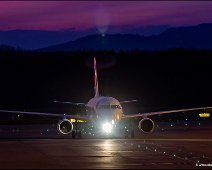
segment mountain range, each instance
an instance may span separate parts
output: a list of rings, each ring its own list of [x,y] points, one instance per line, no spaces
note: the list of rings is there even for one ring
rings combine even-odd
[[[46,47],[70,41],[73,41],[84,36],[94,34],[99,34],[100,32],[95,26],[94,28],[90,28],[85,30],[78,30],[74,28],[63,29],[55,31],[43,30],[14,30],[0,31],[0,45],[3,45],[12,46],[16,48],[20,48],[26,50],[32,50]],[[124,33],[122,34],[131,33],[136,33],[138,34],[147,36],[155,34],[159,34],[165,30],[170,27],[168,25],[150,26],[142,27],[144,26],[133,26],[128,25],[124,26],[109,26],[107,33]]]
[[[12,30],[8,31],[0,31],[0,45],[7,45],[26,50],[30,50],[47,47],[47,46],[54,45],[72,40],[73,40],[80,37],[81,35],[81,33],[73,30],[67,31],[52,31],[34,30]]]
[[[124,50],[131,50],[135,49],[144,50],[157,50],[173,48],[205,49],[212,49],[212,23],[205,23],[193,26],[176,27],[160,26],[150,27],[142,28],[144,27],[134,28],[127,26],[122,29],[118,27],[111,28],[110,31],[104,34],[100,34],[97,30],[93,29],[84,32],[77,31],[74,29],[59,31],[18,30],[4,31],[0,31],[0,45],[7,45],[20,48],[24,50],[54,51],[65,51],[88,50],[113,50],[117,51]]]
[[[65,51],[88,50],[113,50],[117,51],[124,50],[131,50],[135,49],[144,50],[158,50],[174,48],[202,49],[212,49],[212,23],[207,23],[205,24],[200,24],[196,26],[178,27],[174,28],[170,28],[160,34],[156,35],[146,36],[142,36],[138,34],[113,34],[97,35],[99,34],[85,36],[74,41],[71,41],[57,45],[41,49],[43,51]]]

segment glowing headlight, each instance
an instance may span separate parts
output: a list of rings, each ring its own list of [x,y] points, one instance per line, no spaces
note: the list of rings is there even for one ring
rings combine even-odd
[[[109,133],[111,133],[112,129],[112,124],[108,123],[104,123],[102,127],[104,131],[104,132]]]

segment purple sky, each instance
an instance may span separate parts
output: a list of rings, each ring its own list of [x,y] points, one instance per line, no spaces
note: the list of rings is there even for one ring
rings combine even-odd
[[[136,1],[132,2],[128,1],[118,1],[114,2],[110,1],[103,2],[91,1],[79,1],[81,2],[73,1],[27,1],[0,1],[0,30],[25,29],[48,30],[56,30],[74,28],[77,30],[83,30],[95,27],[104,32],[107,28],[108,25],[113,26],[124,26],[128,25],[137,26],[162,25],[180,26],[185,25],[195,25],[201,23],[207,23],[212,22],[212,2],[207,1],[203,2],[199,1],[162,1],[158,2]],[[101,26],[105,25],[105,27]]]

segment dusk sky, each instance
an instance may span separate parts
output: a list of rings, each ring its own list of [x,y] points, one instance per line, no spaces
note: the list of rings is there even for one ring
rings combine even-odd
[[[137,1],[132,2],[128,1],[105,1],[107,2],[101,1],[49,1],[2,1],[0,4],[0,30],[26,29],[37,30],[57,30],[74,28],[76,30],[84,30],[92,28],[97,28],[100,32],[108,29],[108,26],[116,26],[120,27],[125,26],[140,26],[142,27],[151,25],[165,25],[176,26],[193,25],[212,22],[212,2],[207,1],[203,2],[199,1],[161,1],[157,2]]]

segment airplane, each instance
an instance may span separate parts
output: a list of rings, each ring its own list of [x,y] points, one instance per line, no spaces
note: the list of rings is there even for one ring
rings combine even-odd
[[[154,131],[155,125],[154,121],[149,117],[156,115],[168,114],[175,113],[179,113],[197,110],[202,110],[211,109],[212,107],[204,107],[184,109],[164,111],[145,113],[132,114],[128,115],[124,113],[122,106],[125,103],[136,102],[137,100],[118,101],[116,98],[107,96],[101,96],[99,93],[97,73],[97,68],[96,59],[95,56],[93,61],[94,67],[94,90],[95,94],[94,97],[89,100],[88,103],[79,103],[69,102],[53,101],[56,103],[60,103],[86,107],[86,113],[80,115],[64,114],[44,113],[36,112],[14,111],[4,110],[0,110],[0,112],[8,113],[27,114],[31,115],[52,116],[61,118],[58,124],[58,129],[61,134],[67,135],[72,133],[72,139],[77,135],[81,137],[81,132],[78,128],[77,124],[80,122],[84,123],[85,122],[90,122],[95,125],[96,128],[102,131],[106,134],[110,134],[118,124],[124,120],[127,120],[135,118],[140,118],[138,125],[139,130],[145,133],[151,133]],[[133,134],[131,137],[133,138]]]

